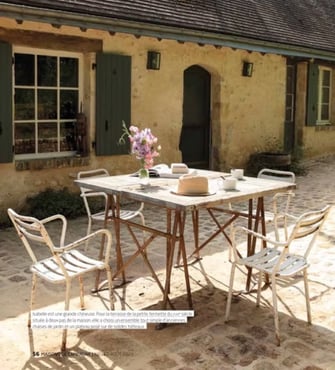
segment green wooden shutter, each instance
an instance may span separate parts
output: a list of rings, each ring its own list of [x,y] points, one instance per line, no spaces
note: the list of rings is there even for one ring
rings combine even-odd
[[[317,118],[318,112],[318,85],[319,73],[319,69],[318,65],[313,63],[309,63],[308,74],[307,100],[307,107],[306,126],[312,126],[316,125]]]
[[[119,144],[119,139],[122,134],[122,124],[123,120],[128,126],[130,124],[131,100],[131,57],[120,55],[102,53],[98,53],[96,60],[96,155],[106,155],[125,154],[129,153],[129,143],[122,145]]]
[[[0,163],[7,163],[13,161],[12,124],[12,49],[11,45],[0,41]]]

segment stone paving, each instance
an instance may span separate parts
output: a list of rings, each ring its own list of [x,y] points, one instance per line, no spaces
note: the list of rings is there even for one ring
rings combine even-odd
[[[242,369],[265,370],[293,369],[316,370],[335,370],[335,208],[333,206],[312,253],[309,274],[311,304],[313,323],[310,327],[306,322],[305,302],[302,293],[302,279],[296,277],[289,286],[281,283],[278,290],[282,344],[279,348],[275,342],[272,309],[271,289],[265,289],[262,294],[261,308],[255,307],[255,292],[244,294],[245,273],[241,270],[236,279],[235,288],[241,293],[234,298],[229,323],[223,321],[230,269],[227,242],[219,236],[202,250],[202,260],[190,266],[191,282],[195,316],[185,324],[171,324],[162,330],[156,330],[154,324],[150,324],[146,330],[68,330],[68,353],[60,357],[59,350],[61,335],[59,330],[36,329],[31,332],[26,327],[29,303],[30,284],[29,260],[13,228],[0,230],[0,281],[1,311],[0,364],[3,369],[61,369],[190,370],[202,369],[215,370]],[[291,213],[298,214],[310,209],[317,209],[327,204],[335,205],[335,157],[327,157],[317,160],[306,162],[307,175],[297,177],[297,190],[291,209]],[[125,310],[158,309],[162,294],[140,258],[127,271],[128,284],[115,289],[117,299],[116,308]],[[49,310],[61,310],[63,306],[64,289],[42,283],[37,286],[37,308]],[[171,298],[177,309],[187,309],[183,272],[179,267],[173,270]],[[148,255],[160,278],[164,278],[165,242],[158,239],[148,250]],[[89,293],[90,279],[86,279],[86,310],[105,310],[107,291],[94,295]],[[86,232],[86,217],[69,221],[67,241],[77,239]],[[145,207],[146,224],[164,229],[165,217],[158,217],[157,209]],[[201,216],[200,238],[210,234],[213,224],[205,211]],[[77,310],[80,304],[75,283],[72,290],[71,310]],[[124,254],[130,253],[134,246],[124,230]],[[186,242],[192,245],[191,226],[188,222],[186,229]],[[89,246],[93,254],[97,251],[98,243]],[[51,228],[50,233],[57,235],[57,228]]]

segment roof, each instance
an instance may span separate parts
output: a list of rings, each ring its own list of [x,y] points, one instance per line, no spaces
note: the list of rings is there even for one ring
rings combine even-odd
[[[320,51],[326,53],[335,53],[335,0],[329,0],[161,0],[52,0],[9,0],[0,2],[0,14],[18,13],[22,18],[29,13],[30,17],[44,10],[45,18],[61,14],[64,23],[68,22],[71,18],[84,21],[92,27],[95,26],[88,21],[93,19],[96,27],[104,23],[105,27],[118,31],[127,25],[132,27],[133,33],[137,22],[137,30],[142,29],[152,30],[147,35],[160,36],[159,30],[172,33],[172,29],[176,36],[194,35],[193,41],[201,42],[202,38],[212,39],[211,43],[219,42],[222,37],[229,40],[247,40],[251,43],[264,42],[284,46],[299,50],[301,48]],[[43,19],[39,13],[39,21]]]

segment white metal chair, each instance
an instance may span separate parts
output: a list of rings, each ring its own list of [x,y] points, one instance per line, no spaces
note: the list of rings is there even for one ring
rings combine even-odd
[[[86,210],[88,216],[88,220],[87,235],[91,232],[93,222],[97,222],[104,223],[108,204],[107,199],[108,198],[106,193],[93,191],[91,189],[87,189],[83,187],[80,187],[81,195],[83,199]],[[145,225],[145,220],[142,211],[144,207],[144,203],[140,203],[139,207],[135,210],[123,209],[120,210],[120,215],[121,219],[128,220],[136,217],[140,217],[143,225]],[[77,174],[77,179],[87,178],[92,177],[103,177],[110,176],[108,171],[104,168],[91,170],[82,171]],[[104,208],[103,211],[93,212],[91,208],[90,201],[88,201],[93,198],[101,199]],[[109,211],[110,215],[111,213],[110,209]]]
[[[311,316],[308,287],[307,270],[309,266],[308,260],[308,256],[331,206],[327,206],[322,209],[317,211],[306,212],[297,218],[292,216],[295,220],[293,227],[287,240],[282,242],[271,239],[253,231],[240,226],[233,229],[233,259],[231,271],[228,296],[225,317],[225,321],[228,321],[230,313],[233,289],[235,270],[238,265],[257,270],[258,272],[258,285],[256,306],[259,306],[260,300],[262,280],[263,274],[269,276],[272,287],[273,309],[274,313],[275,333],[278,345],[280,345],[279,322],[277,304],[277,298],[276,287],[277,279],[286,279],[303,271],[308,324],[311,323]],[[255,254],[245,257],[241,257],[237,250],[236,236],[237,232],[245,233],[250,235],[262,244],[265,240],[267,246]]]
[[[30,269],[32,273],[32,281],[31,298],[28,322],[28,327],[31,327],[31,313],[33,307],[37,277],[55,284],[65,283],[66,289],[64,310],[69,310],[70,298],[70,291],[72,280],[78,277],[80,286],[80,300],[81,308],[84,309],[84,294],[82,276],[87,273],[98,270],[106,270],[109,290],[110,310],[114,310],[114,305],[112,279],[112,272],[109,264],[111,251],[112,237],[111,232],[105,229],[101,229],[78,240],[65,245],[65,240],[67,225],[67,221],[65,217],[59,214],[40,220],[33,217],[19,215],[12,209],[8,209],[8,214],[14,226],[32,261]],[[83,254],[78,248],[87,241],[103,234],[105,241],[105,256],[103,260],[94,259]],[[61,231],[59,245],[55,245],[48,232],[45,225],[56,220],[60,221],[62,226]],[[66,347],[67,329],[64,329],[62,339],[61,350],[65,351]],[[37,255],[43,252],[43,256],[40,260]],[[41,251],[41,244],[47,247]]]

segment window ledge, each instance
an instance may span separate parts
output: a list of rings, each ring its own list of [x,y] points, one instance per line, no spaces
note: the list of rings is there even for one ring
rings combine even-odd
[[[61,158],[50,158],[38,159],[16,160],[15,163],[15,168],[17,171],[34,170],[52,169],[68,167],[76,167],[85,166],[89,165],[89,157],[65,157]]]
[[[319,125],[315,126],[315,131],[334,131],[335,129],[335,125],[328,124],[326,125]]]

